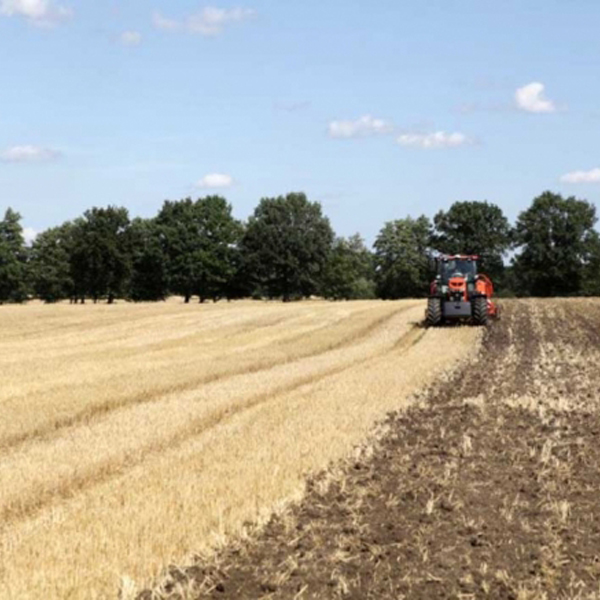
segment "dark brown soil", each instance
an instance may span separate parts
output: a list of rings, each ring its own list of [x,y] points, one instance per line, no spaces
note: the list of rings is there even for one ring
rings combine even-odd
[[[577,301],[516,301],[505,304],[503,320],[488,328],[480,354],[450,380],[440,384],[410,410],[388,417],[388,433],[357,461],[346,464],[338,475],[325,474],[309,482],[305,499],[247,541],[227,547],[212,560],[181,571],[173,570],[162,588],[161,598],[190,598],[249,599],[265,598],[434,599],[498,598],[503,599],[600,598],[600,372],[599,368],[600,312],[598,303]],[[153,598],[147,591],[140,598]]]

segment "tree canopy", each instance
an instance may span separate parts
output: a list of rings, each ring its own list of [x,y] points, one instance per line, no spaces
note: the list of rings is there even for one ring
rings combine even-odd
[[[105,208],[93,208],[85,212],[82,218],[73,223],[71,260],[75,291],[78,295],[91,297],[95,301],[103,297],[107,298],[109,303],[113,302],[114,298],[123,294],[131,268],[130,256],[129,219],[127,208],[109,206]]]
[[[164,300],[169,294],[168,278],[166,258],[158,227],[155,219],[146,219],[136,218],[131,223],[130,231],[131,249],[131,279],[129,285],[129,298],[135,301],[153,301]]]
[[[4,218],[0,222],[0,303],[7,302],[21,302],[27,298],[28,273],[27,268],[27,253],[21,223],[21,215],[9,208],[5,212]]]
[[[230,280],[235,271],[234,259],[242,232],[241,223],[232,216],[231,205],[221,196],[209,196],[193,202],[190,197],[176,202],[166,201],[156,219],[166,256],[169,285],[172,292],[183,296],[188,303],[192,295],[199,295],[201,302],[208,298],[217,299],[227,295]]]
[[[73,225],[68,222],[58,227],[51,228],[39,234],[33,242],[30,255],[31,259],[30,267],[33,286],[33,290],[40,299],[50,303],[73,297],[75,288],[72,274],[71,259],[73,248]]]
[[[461,201],[436,214],[432,224],[426,216],[392,220],[384,224],[370,250],[359,235],[337,238],[320,204],[299,193],[262,199],[246,223],[236,219],[228,200],[218,195],[165,201],[155,217],[130,219],[127,209],[118,206],[93,207],[78,218],[40,233],[30,246],[25,244],[20,215],[9,208],[0,222],[0,303],[22,302],[34,296],[50,303],[66,299],[76,302],[122,299],[134,301],[156,301],[180,294],[187,301],[196,296],[200,301],[242,298],[294,300],[316,295],[335,301],[377,297],[385,299],[426,296],[433,273],[432,257],[438,252],[476,254],[482,257],[481,270],[489,274],[502,295],[600,295],[600,236],[596,229],[596,207],[588,201],[545,192],[520,214],[513,229],[500,208],[486,201]],[[503,260],[509,251],[515,252],[511,264],[506,267]]]
[[[410,217],[387,222],[378,235],[374,245],[375,254],[377,292],[378,296],[384,299],[393,299],[407,297],[422,297],[428,293],[431,270],[431,252],[430,248],[431,236],[431,223],[427,217],[422,216],[416,219]]]
[[[348,238],[339,237],[335,240],[322,274],[319,294],[326,298],[336,300],[366,299],[375,297],[374,270],[373,256],[358,233]]]
[[[495,280],[501,279],[503,274],[503,256],[511,246],[512,236],[511,228],[508,220],[497,205],[484,201],[463,201],[456,202],[446,211],[439,211],[434,218],[435,231],[432,237],[432,244],[436,250],[446,254],[464,254],[477,255],[481,257],[481,267]]]
[[[571,197],[566,198],[551,192],[546,192],[534,199],[532,206],[519,215],[516,225],[516,240],[520,247],[520,252],[513,262],[520,293],[537,296],[558,296],[580,294],[596,289],[600,275],[598,268],[600,261],[600,242],[598,233],[594,228],[597,219],[595,206],[588,202]]]
[[[284,197],[263,198],[248,222],[242,244],[242,251],[249,271],[253,274],[254,282],[271,298],[281,297],[285,302],[295,298],[308,297],[316,291],[334,239],[334,235],[328,219],[323,215],[321,205],[316,202],[310,202],[304,193],[291,193]]]

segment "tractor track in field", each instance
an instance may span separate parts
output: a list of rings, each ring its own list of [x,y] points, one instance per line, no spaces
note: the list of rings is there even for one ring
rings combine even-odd
[[[172,569],[156,591],[143,591],[137,599],[189,600],[204,597],[224,599],[293,598],[405,599],[600,600],[600,369],[600,301],[505,301],[503,318],[487,330],[480,352],[451,376],[424,393],[409,410],[388,416],[382,435],[347,462],[308,481],[305,499],[278,515],[244,541],[233,542],[210,557],[186,568]]]
[[[122,476],[128,471],[165,452],[174,450],[193,438],[200,436],[235,416],[277,399],[283,395],[320,382],[349,370],[376,360],[391,352],[400,356],[419,342],[426,332],[419,324],[413,324],[395,342],[359,358],[337,364],[317,374],[309,373],[304,377],[296,378],[273,389],[246,397],[242,401],[217,409],[205,416],[193,420],[183,429],[176,431],[173,435],[153,440],[144,446],[135,446],[127,456],[119,455],[117,459],[93,464],[87,469],[78,469],[72,477],[62,479],[52,484],[44,483],[30,489],[27,494],[19,494],[13,502],[6,502],[0,510],[0,531],[18,521],[31,518],[54,503],[76,498],[78,494],[104,484],[114,478]],[[408,309],[404,308],[380,318],[346,338],[313,355],[302,356],[299,360],[310,358],[346,347],[366,338]],[[234,374],[244,375],[262,371],[266,369]],[[220,381],[224,376],[204,383]],[[267,369],[283,364],[278,363]]]
[[[324,355],[335,350],[339,350],[365,340],[376,331],[390,323],[394,318],[415,307],[407,306],[384,315],[340,340],[326,345],[314,352],[300,352],[292,357],[287,356],[270,358],[253,365],[245,365],[241,368],[232,368],[190,381],[185,381],[178,385],[170,385],[166,388],[158,387],[152,390],[144,390],[134,395],[120,399],[92,405],[22,434],[7,436],[0,441],[0,452],[13,451],[30,442],[48,441],[62,434],[63,430],[76,426],[88,425],[95,420],[106,416],[113,412],[134,406],[158,402],[167,394],[183,393],[194,390],[204,385],[214,383],[238,376],[266,372],[273,368],[302,360]],[[283,346],[300,340],[311,332],[275,341],[272,346]]]

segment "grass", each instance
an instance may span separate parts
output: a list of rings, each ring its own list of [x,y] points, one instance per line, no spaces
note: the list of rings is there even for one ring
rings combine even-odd
[[[0,598],[115,598],[122,577],[130,590],[158,575],[167,564],[213,548],[230,535],[242,533],[245,523],[264,520],[274,508],[301,495],[305,476],[348,454],[387,411],[405,406],[413,393],[468,353],[477,342],[479,331],[471,327],[424,331],[415,324],[422,319],[422,301],[337,303],[309,302],[290,305],[250,302],[197,306],[171,302],[155,305],[3,307],[0,313],[2,373],[0,439]]]

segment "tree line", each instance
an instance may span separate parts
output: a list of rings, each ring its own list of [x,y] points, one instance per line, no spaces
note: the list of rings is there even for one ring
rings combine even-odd
[[[446,211],[439,211],[431,221],[427,216],[398,219],[385,223],[370,250],[359,235],[337,238],[319,202],[310,202],[302,192],[262,199],[246,223],[234,218],[231,205],[221,196],[165,201],[155,218],[130,218],[127,209],[121,207],[91,208],[78,218],[40,233],[29,247],[24,240],[20,214],[9,208],[0,222],[0,302],[22,302],[34,297],[50,303],[65,300],[77,302],[123,299],[134,301],[157,301],[178,294],[188,302],[195,297],[201,302],[245,297],[293,300],[315,295],[334,300],[351,299],[421,297],[427,295],[434,264],[433,258],[439,253],[479,254],[482,270],[491,275],[501,295],[538,296],[600,295],[600,238],[595,228],[597,219],[595,206],[586,201],[545,191],[511,225],[499,206],[485,201],[457,201]]]

